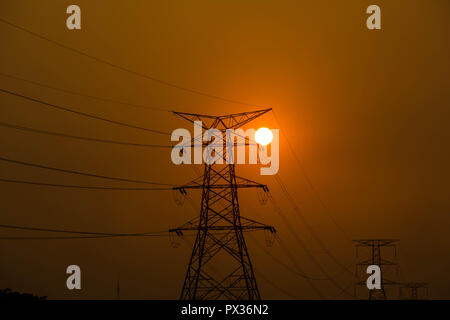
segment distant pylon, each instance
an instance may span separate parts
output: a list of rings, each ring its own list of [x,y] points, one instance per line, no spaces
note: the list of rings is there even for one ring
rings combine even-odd
[[[356,265],[356,276],[362,279],[356,283],[355,292],[355,298],[357,295],[357,287],[363,286],[369,291],[368,300],[387,300],[385,286],[390,285],[398,285],[398,283],[385,277],[386,268],[391,267],[396,267],[397,263],[391,259],[389,260],[382,257],[382,248],[391,247],[394,249],[394,257],[396,257],[396,244],[399,240],[391,239],[362,239],[358,240],[354,240],[356,249],[356,257],[359,258],[359,248],[366,248],[368,255],[360,260],[357,260]],[[380,266],[381,274],[381,289],[372,289],[372,290],[367,289],[367,278],[369,276],[366,272],[368,266],[375,265]]]
[[[219,299],[242,300],[256,300],[261,299],[254,272],[244,237],[244,232],[255,230],[267,230],[271,233],[275,232],[274,228],[241,216],[239,206],[237,189],[242,188],[259,188],[264,191],[268,191],[267,186],[235,175],[235,164],[227,163],[225,154],[219,155],[225,160],[225,164],[204,164],[204,175],[187,184],[173,189],[185,195],[188,189],[198,189],[202,191],[200,215],[182,226],[168,231],[180,236],[189,231],[196,232],[196,237],[180,296],[181,300],[215,300]],[[271,110],[269,109],[257,111],[221,116],[214,116],[176,112],[175,114],[191,122],[202,121],[202,131],[214,128],[220,130],[224,136],[227,129],[236,129]],[[202,136],[192,138],[192,146],[197,145],[208,146],[211,142],[203,142]],[[246,146],[250,144],[248,137],[244,142]],[[224,143],[214,139],[214,143]]]
[[[409,283],[404,283],[400,285],[400,299],[413,300],[418,300],[427,299],[428,297],[428,284],[426,283],[411,282]],[[406,289],[409,294],[405,296],[404,292]]]
[[[118,278],[117,282],[116,293],[116,299],[119,300],[120,300],[121,296],[120,298],[120,281]]]

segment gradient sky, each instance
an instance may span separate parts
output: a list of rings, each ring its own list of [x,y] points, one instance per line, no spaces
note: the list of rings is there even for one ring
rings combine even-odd
[[[124,1],[0,0],[1,18],[103,59],[181,86],[274,109],[280,123],[269,112],[251,125],[278,128],[289,138],[308,175],[329,210],[325,210],[305,179],[284,138],[280,140],[280,176],[319,237],[342,263],[350,267],[355,255],[352,238],[399,238],[398,255],[401,281],[429,282],[431,298],[450,298],[449,182],[450,50],[450,4],[447,0],[359,1],[268,1],[252,0],[212,1]],[[49,241],[0,240],[0,286],[61,299],[93,298],[114,299],[118,277],[123,298],[177,299],[191,250],[187,245],[174,250],[166,238],[109,239]],[[66,190],[0,183],[0,224],[110,232],[158,231],[176,227],[199,214],[188,205],[176,207],[169,191],[134,192]],[[257,109],[203,97],[169,87],[117,70],[0,23],[0,69],[3,73],[78,92],[145,105],[198,113],[223,114]],[[175,167],[170,160],[170,151],[84,142],[0,128],[0,156],[58,167],[115,176],[180,184],[195,178],[195,172],[186,166]],[[114,140],[169,144],[167,137],[89,120],[1,93],[0,121],[35,128]],[[67,94],[0,76],[1,88],[101,116],[169,132],[178,127],[193,128],[169,113],[130,107]],[[299,298],[318,298],[306,282],[282,269],[249,238],[248,245],[263,298],[289,298],[258,276],[262,275]],[[279,235],[305,271],[314,278],[322,276],[269,205],[260,206],[254,189],[240,192],[241,215],[276,226]],[[238,166],[237,174],[267,184],[299,236],[331,275],[342,271],[319,247],[287,202],[274,177],[260,177],[258,166]],[[130,185],[32,168],[1,162],[0,177],[67,184],[125,186]],[[82,291],[67,291],[65,267],[76,263],[82,268]],[[365,27],[365,8],[373,3],[381,6],[382,30],[371,31]],[[82,9],[82,30],[68,31],[65,25],[67,7],[77,3]],[[316,284],[329,299],[339,292],[325,280]],[[35,233],[0,230],[1,236],[40,235]],[[287,260],[278,245],[268,248],[274,256]],[[347,287],[353,279],[344,275],[336,280]],[[193,192],[191,196],[198,209],[201,194]],[[264,235],[253,235],[262,244]],[[329,214],[338,222],[339,228],[331,221]]]

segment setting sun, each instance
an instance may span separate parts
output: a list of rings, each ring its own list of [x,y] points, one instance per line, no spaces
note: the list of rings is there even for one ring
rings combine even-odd
[[[255,139],[257,143],[262,145],[265,146],[272,142],[273,136],[273,134],[271,130],[265,127],[262,127],[258,129],[255,134]]]

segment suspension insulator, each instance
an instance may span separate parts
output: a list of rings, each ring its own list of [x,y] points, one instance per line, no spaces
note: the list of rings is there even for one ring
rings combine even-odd
[[[261,205],[265,205],[266,204],[268,199],[268,195],[264,188],[257,188],[257,195],[259,202]]]
[[[174,231],[176,232],[169,232],[169,237],[171,245],[173,248],[177,248],[180,247],[180,243],[179,239],[180,235],[179,236],[178,231]]]
[[[177,206],[181,206],[184,204],[186,197],[187,194],[185,190],[183,189],[173,189],[172,192],[174,201]]]
[[[269,247],[273,246],[275,239],[275,232],[271,229],[266,229],[265,228],[264,233],[265,238],[266,246]]]

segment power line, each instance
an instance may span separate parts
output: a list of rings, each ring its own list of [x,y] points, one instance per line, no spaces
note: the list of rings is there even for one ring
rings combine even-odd
[[[299,276],[305,279],[314,280],[329,280],[326,278],[317,278],[306,275],[304,272],[300,272],[292,268],[287,264],[282,261],[275,256],[268,250],[262,245],[253,237],[250,234],[249,237],[253,239],[254,243],[265,253],[274,261],[281,266],[282,266],[287,270],[295,275]],[[281,241],[280,243],[278,236],[276,238],[280,245],[281,245]],[[297,269],[297,263],[295,263],[296,267]]]
[[[167,231],[146,232],[140,233],[115,233],[93,232],[81,231],[67,230],[55,229],[32,227],[21,226],[11,225],[5,225],[1,224],[0,228],[6,229],[23,230],[29,231],[50,232],[58,233],[75,234],[81,234],[84,236],[12,236],[0,237],[0,240],[53,240],[76,239],[93,239],[104,238],[127,237],[166,237],[169,235]]]
[[[329,280],[329,277],[313,277],[306,274],[302,271],[290,252],[277,235],[275,238],[285,254],[289,259],[295,267],[295,269],[291,267],[275,256],[255,239],[252,237],[259,248],[263,251],[273,260],[278,264],[293,274],[301,277],[305,279],[313,280],[317,281],[324,280]],[[336,274],[331,276],[332,278],[336,278],[341,275],[345,271],[341,271]],[[355,262],[353,260],[352,264]]]
[[[91,95],[86,94],[78,92],[57,87],[27,79],[22,78],[12,75],[0,72],[0,75],[13,79],[33,84],[34,85],[70,94],[93,99],[101,101],[113,103],[138,108],[151,109],[164,112],[169,112],[172,110],[165,108],[152,106],[135,104],[130,103],[102,97]]]
[[[337,228],[345,235],[348,240],[348,234],[340,225],[331,213],[331,211],[322,198],[318,191],[315,187],[306,171],[304,166],[300,160],[287,134],[286,135],[282,129],[282,134],[287,143],[289,148],[301,171],[306,181],[310,188],[316,196],[316,197],[320,204],[324,209],[326,214]],[[272,114],[275,120],[281,128],[280,122],[277,116],[274,110],[272,108]]]
[[[80,140],[94,142],[111,144],[132,146],[137,147],[163,148],[171,148],[174,146],[169,145],[149,144],[145,144],[129,142],[125,142],[113,140],[95,138],[79,136],[68,134],[38,129],[32,128],[11,124],[0,122],[0,126],[14,129],[18,130],[47,135]]]
[[[121,141],[86,137],[68,134],[51,131],[38,129],[11,124],[3,122],[0,122],[0,127],[4,127],[18,130],[23,131],[54,136],[79,140],[93,142],[112,144],[123,145],[137,147],[160,148],[170,148],[168,149],[178,148],[180,149],[192,147],[199,147],[203,145],[201,144],[193,145],[188,142],[184,143],[186,144],[176,145],[149,144],[129,142]],[[214,142],[209,146],[215,146],[216,144]],[[236,146],[240,146],[245,144],[236,144]],[[197,141],[199,139],[193,138]]]
[[[83,239],[89,239],[110,238],[132,237],[166,237],[169,235],[132,235],[120,236],[114,235],[108,236],[104,235],[106,236],[61,236],[51,237],[53,236],[45,237],[46,236],[40,237],[25,237],[27,236],[21,237],[20,236],[14,237],[0,237],[0,240],[63,240],[68,239],[66,240]]]
[[[290,233],[296,240],[300,245],[305,252],[313,263],[317,266],[320,271],[337,289],[341,290],[344,289],[340,285],[322,266],[310,251],[305,245],[294,230],[291,224],[283,213],[273,197],[269,192],[269,197],[274,207],[275,211],[280,217]],[[347,295],[353,296],[345,291],[344,291]]]
[[[277,290],[281,292],[287,296],[295,300],[299,299],[293,294],[277,285],[276,283],[272,281],[266,276],[258,269],[256,270],[255,270],[258,275],[258,277],[262,279],[271,286]]]
[[[30,101],[38,103],[60,110],[72,113],[89,118],[99,120],[110,123],[127,127],[142,130],[149,132],[166,135],[170,135],[169,133],[157,130],[142,127],[126,123],[108,119],[93,115],[78,111],[63,106],[57,105],[50,103],[37,99],[30,97],[14,92],[0,88],[1,92],[16,96]]]
[[[294,264],[297,270],[294,269],[276,257],[253,237],[249,235],[254,241],[260,249],[266,253],[270,258],[290,272],[295,275],[304,278],[305,280],[309,279],[310,280],[330,280],[327,278],[317,278],[311,277],[307,275],[303,272],[295,261],[290,253],[289,254],[291,260]],[[348,289],[353,284],[352,282],[349,286],[343,287],[341,291],[335,296],[338,297]],[[288,251],[286,246],[282,243],[280,238],[276,236],[276,239],[280,245],[283,249]],[[335,278],[339,276],[345,272],[342,271],[337,274],[331,277]],[[313,289],[318,290],[317,287],[313,286]],[[323,297],[321,294],[320,296],[322,299]],[[313,283],[307,282],[311,284]]]
[[[162,183],[143,180],[137,180],[125,178],[114,177],[106,176],[95,174],[88,173],[72,170],[62,169],[43,165],[27,162],[10,159],[0,156],[0,161],[2,161],[28,166],[45,169],[55,171],[73,174],[86,176],[111,180],[128,182],[148,184],[154,185],[171,186],[177,186],[173,184]]]
[[[156,78],[139,72],[134,71],[125,67],[120,66],[103,59],[97,57],[77,49],[71,47],[46,37],[21,26],[17,25],[2,18],[0,18],[0,22],[27,33],[60,47],[78,54],[85,57],[89,58],[93,60],[128,73],[147,79],[166,86],[181,90],[187,92],[231,103],[255,107],[259,107],[261,106],[227,98],[222,97],[197,90],[185,87],[162,80]]]
[[[281,179],[279,175],[276,175],[275,178],[278,183],[280,186],[285,196],[288,200],[292,207],[302,223],[307,229],[314,238],[325,253],[330,256],[330,257],[336,264],[345,269],[346,269],[346,267],[342,265],[338,259],[331,253],[309,224],[306,219],[301,212],[300,208],[297,205],[295,201],[292,197],[288,191],[286,186]],[[353,275],[350,271],[349,272]]]
[[[276,175],[275,180],[277,181],[286,197],[291,205],[294,211],[300,219],[302,223],[308,231],[314,238],[321,248],[335,263],[354,277],[353,273],[336,258],[325,245],[317,235],[309,224],[306,219],[301,212],[299,207],[297,205],[279,176],[280,175]]]
[[[285,254],[298,270],[298,265],[294,258],[294,257],[287,247],[281,240],[278,236],[275,238]],[[346,270],[344,269],[335,274],[331,275],[331,277],[335,279],[340,276],[346,272]],[[321,277],[323,278],[315,277],[309,277],[312,280],[328,280],[328,278],[327,278]],[[355,258],[349,266],[352,266],[356,260]],[[308,277],[308,276],[304,274],[303,273],[303,277]]]
[[[302,271],[298,265],[296,265],[296,266],[299,271],[295,270],[294,270],[277,258],[268,250],[262,245],[253,237],[249,235],[254,241],[258,247],[277,263],[282,266],[290,272],[297,276],[299,276],[306,280],[309,286],[316,292],[319,297],[323,299],[324,297],[322,293],[318,288],[311,280],[318,280],[312,278],[308,276]]]
[[[166,231],[145,232],[137,233],[113,233],[97,232],[79,231],[60,229],[43,228],[37,227],[30,227],[24,226],[10,225],[0,224],[0,228],[8,229],[32,231],[47,232],[65,233],[72,234],[94,235],[99,236],[136,236],[151,235],[164,234],[168,232]]]
[[[315,258],[310,251],[299,237],[292,227],[290,223],[273,197],[269,192],[269,198],[276,212],[282,220],[288,230],[295,239],[300,245],[307,255],[319,269],[327,278],[329,277],[327,273]],[[306,280],[313,290],[318,294],[320,298],[324,298],[322,293],[314,284],[310,279],[306,278]]]
[[[20,184],[35,185],[40,186],[55,187],[66,188],[79,189],[102,190],[106,190],[129,191],[141,191],[164,190],[174,190],[171,188],[138,188],[116,187],[112,187],[90,186],[73,185],[59,184],[47,183],[41,182],[37,182],[18,180],[12,179],[0,178],[0,182]]]

